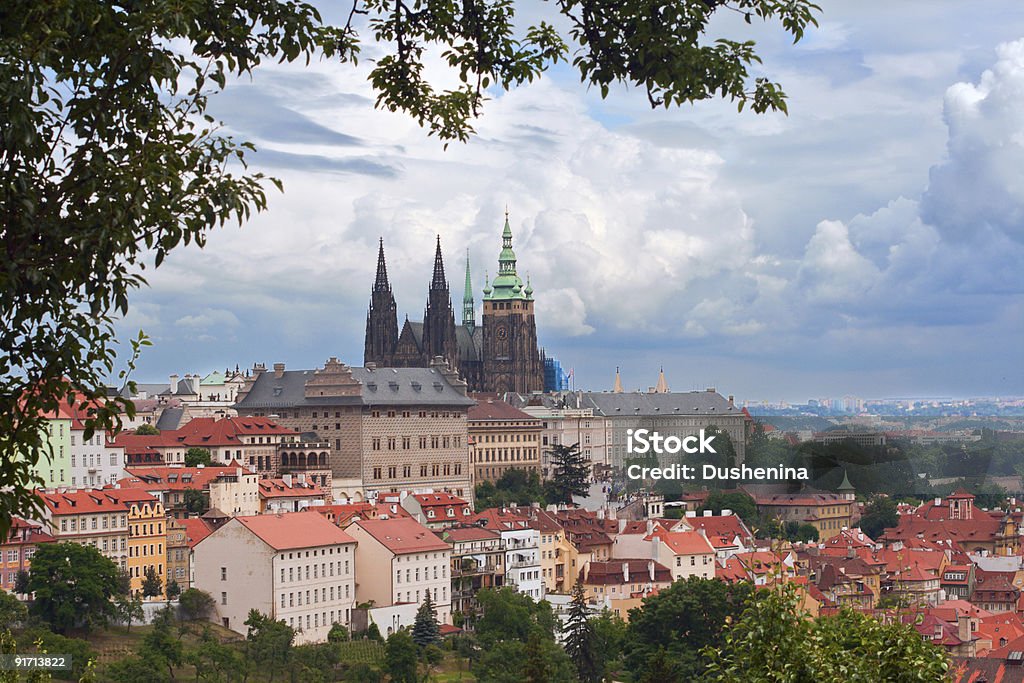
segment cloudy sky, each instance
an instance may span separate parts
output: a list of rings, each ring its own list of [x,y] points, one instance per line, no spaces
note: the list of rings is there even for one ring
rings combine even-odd
[[[378,237],[383,236],[400,315],[421,318],[438,233],[458,301],[468,248],[479,299],[485,271],[495,271],[503,214],[508,205],[520,270],[535,286],[539,334],[547,352],[575,369],[578,388],[609,389],[617,365],[628,388],[653,386],[660,365],[676,391],[712,386],[745,400],[788,399],[853,394],[865,397],[1022,395],[1024,386],[1024,4],[1014,0],[984,2],[823,2],[821,25],[796,46],[776,27],[754,27],[765,70],[789,95],[789,116],[742,113],[723,101],[652,112],[642,93],[619,88],[606,100],[584,89],[566,67],[511,93],[493,92],[472,142],[444,147],[403,115],[375,111],[365,70],[325,62],[306,67],[268,66],[214,98],[213,109],[230,131],[258,145],[251,167],[283,179],[285,192],[270,191],[270,211],[212,234],[205,249],[183,248],[148,276],[151,286],[137,294],[122,332],[144,330],[154,339],[135,376],[144,381],[262,361],[309,369],[331,356],[359,365]],[[727,18],[718,27],[725,33],[742,31]]]

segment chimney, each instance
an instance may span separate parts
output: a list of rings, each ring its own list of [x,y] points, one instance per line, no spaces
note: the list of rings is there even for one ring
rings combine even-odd
[[[697,515],[696,511],[692,510],[687,510],[685,513],[685,517],[688,518],[695,518],[698,516]]]
[[[709,517],[713,516],[713,511],[709,510],[705,510],[704,512],[703,510],[703,517]]]
[[[172,394],[176,392],[177,387],[179,380],[179,376],[176,374],[172,374],[169,376],[170,390]]]
[[[600,520],[604,520],[605,518],[605,509],[602,507],[597,510],[596,515],[597,519]]]
[[[654,528],[654,523],[652,520],[648,519],[646,522],[646,532],[647,534],[651,534],[653,532]]]
[[[732,407],[734,407],[734,395],[729,395],[728,398],[728,404]]]
[[[655,580],[655,563],[653,560],[648,562],[648,571],[651,583],[653,584]]]
[[[285,485],[290,488],[292,485],[292,475],[290,474],[284,474],[283,476],[282,474],[282,479]]]
[[[732,511],[729,509],[723,509],[720,514],[724,517],[732,515]]]
[[[283,376],[285,369],[285,363],[274,363],[273,365],[274,377],[279,379]]]
[[[366,362],[364,366],[366,370],[372,370],[370,371],[376,370],[376,366],[377,367],[375,362]]]
[[[620,534],[624,531],[626,524],[627,521],[624,519],[619,519],[618,521],[617,519],[618,525],[618,533]]]
[[[942,501],[941,497],[936,497],[934,500],[934,505],[937,506],[941,506],[942,502]]]
[[[629,565],[628,561],[624,561],[622,565],[623,582],[628,584],[629,580]]]
[[[972,639],[970,618],[968,614],[958,614],[958,636],[962,642],[968,642]]]

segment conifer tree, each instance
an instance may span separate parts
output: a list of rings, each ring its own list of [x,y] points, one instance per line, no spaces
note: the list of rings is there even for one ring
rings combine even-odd
[[[440,631],[435,609],[432,602],[431,593],[427,589],[425,598],[417,612],[412,633],[412,639],[418,646],[423,647],[434,644],[440,641]]]
[[[160,596],[163,591],[163,584],[154,567],[149,567],[145,572],[145,577],[142,586],[142,592],[144,597],[153,597]]]
[[[585,593],[581,582],[577,581],[573,589],[566,629],[566,635],[564,646],[567,654],[574,664],[581,683],[599,683],[602,678],[596,650],[596,642],[593,629],[590,623]]]
[[[548,484],[549,502],[573,504],[572,496],[586,496],[589,491],[589,485],[590,465],[587,459],[580,451],[578,443],[568,446],[559,444],[552,447],[548,452],[551,458],[553,470],[552,479]]]

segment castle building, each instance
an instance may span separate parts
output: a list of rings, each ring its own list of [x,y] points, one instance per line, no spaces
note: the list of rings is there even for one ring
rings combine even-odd
[[[436,247],[433,272],[422,323],[406,320],[399,334],[395,301],[388,277],[382,239],[380,245],[376,275],[367,317],[364,353],[364,365],[383,367],[428,367],[436,357],[442,357],[467,382],[470,391],[500,393],[508,392],[527,393],[544,390],[544,360],[538,345],[534,309],[533,288],[518,276],[510,226],[506,213],[497,277],[483,288],[482,325],[476,325],[476,311],[469,260],[467,256],[461,324],[457,325],[448,282],[446,278],[439,236]]]

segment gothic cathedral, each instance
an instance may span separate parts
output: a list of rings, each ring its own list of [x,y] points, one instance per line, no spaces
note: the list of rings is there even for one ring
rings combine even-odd
[[[382,239],[380,244],[376,276],[367,317],[364,354],[364,364],[375,364],[380,367],[429,367],[433,358],[440,357],[459,372],[472,392],[513,392],[525,394],[544,389],[543,358],[538,345],[534,309],[533,289],[528,282],[526,286],[516,272],[516,257],[512,247],[512,234],[506,213],[497,277],[484,287],[482,325],[476,326],[475,308],[468,253],[461,325],[456,325],[449,287],[445,274],[439,236],[436,247],[433,273],[422,323],[412,322],[407,317],[399,334],[396,304],[388,278]]]

